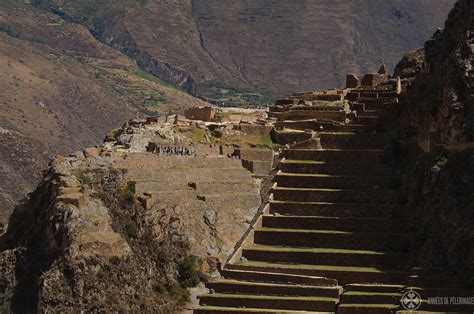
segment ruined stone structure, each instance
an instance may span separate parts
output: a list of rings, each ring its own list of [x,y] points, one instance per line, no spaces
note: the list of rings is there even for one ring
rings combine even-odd
[[[404,197],[400,182],[400,176],[391,145],[391,136],[383,125],[383,112],[397,106],[403,93],[400,77],[390,78],[383,65],[378,72],[361,76],[348,75],[348,88],[343,91],[298,93],[286,99],[278,100],[269,115],[278,119],[272,135],[275,141],[287,147],[282,153],[268,203],[220,271],[221,279],[207,284],[211,292],[200,297],[195,313],[264,313],[303,312],[346,313],[393,313],[402,309],[399,302],[405,292],[414,290],[425,298],[448,293],[469,296],[468,292],[457,289],[454,277],[415,267],[410,262],[410,225],[404,210]],[[444,306],[424,304],[422,310],[473,310],[468,306]]]
[[[216,112],[216,108],[210,107],[194,107],[190,109],[187,109],[184,113],[184,114],[187,119],[194,120],[209,121],[213,121],[215,117]]]

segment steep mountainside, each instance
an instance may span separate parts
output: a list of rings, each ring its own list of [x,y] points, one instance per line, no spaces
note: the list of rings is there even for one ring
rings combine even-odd
[[[131,59],[96,40],[85,27],[65,21],[53,14],[18,1],[0,1],[0,8],[0,224],[5,222],[8,214],[19,199],[32,190],[51,156],[60,153],[68,153],[83,147],[93,145],[101,141],[109,129],[121,126],[128,118],[135,117],[137,113],[166,112],[170,109],[177,110],[202,102],[162,82],[139,69]]]
[[[415,233],[413,240],[413,258],[420,266],[444,269],[445,273],[453,274],[472,288],[474,284],[474,236],[472,229],[474,222],[474,65],[474,2],[470,0],[460,0],[449,15],[444,30],[436,33],[417,54],[411,54],[397,66],[397,73],[417,73],[397,114],[392,115],[395,130],[398,125],[402,144],[400,148],[402,165],[404,166],[410,214]],[[417,58],[419,62],[405,62]]]
[[[241,95],[233,89],[246,92],[257,91],[269,97],[281,96],[297,90],[341,86],[345,72],[365,72],[384,62],[392,67],[406,51],[420,46],[444,20],[455,0],[386,1],[350,0],[337,1],[317,0],[278,1],[270,0],[228,1],[207,0],[89,1],[65,0],[36,0],[39,4],[62,16],[84,24],[101,40],[137,59],[142,67],[168,81],[181,85],[184,89],[222,101],[229,101],[231,94],[236,100],[262,101],[266,100],[254,94]]]

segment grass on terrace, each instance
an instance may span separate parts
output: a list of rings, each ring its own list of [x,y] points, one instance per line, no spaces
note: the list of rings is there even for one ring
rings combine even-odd
[[[371,295],[378,296],[392,296],[396,297],[400,295],[399,293],[391,293],[381,292],[363,291],[349,291],[344,293],[346,294],[344,295],[368,295],[373,296]]]
[[[322,253],[328,253],[351,254],[365,254],[384,255],[391,254],[387,252],[372,251],[368,250],[355,250],[345,249],[323,248],[315,248],[295,247],[275,246],[257,245],[253,245],[244,249],[251,250],[260,250],[276,252],[282,251],[289,252],[299,252]]]
[[[239,105],[247,105],[249,104],[254,105],[265,104],[269,101],[265,96],[259,93],[244,92],[240,92],[236,90],[229,88],[224,88],[212,87],[210,90],[212,94],[210,97],[214,101],[222,103],[231,103]]]
[[[227,298],[231,298],[238,299],[242,298],[263,299],[261,300],[268,299],[273,299],[277,300],[281,299],[286,300],[297,300],[320,301],[332,301],[336,300],[333,298],[327,297],[323,297],[293,296],[280,296],[252,295],[244,295],[217,293],[213,293],[215,294],[209,294],[205,296],[207,297],[220,298],[224,297]]]
[[[350,307],[369,308],[378,308],[391,309],[395,309],[399,307],[398,305],[388,304],[341,304],[340,307]],[[451,313],[449,314],[453,314],[455,313]]]
[[[244,262],[239,260],[236,265],[260,267],[269,267],[283,269],[294,268],[310,270],[316,270],[339,271],[355,271],[359,272],[380,273],[385,273],[386,271],[373,267],[344,266],[322,265],[295,264],[283,264],[262,262],[252,261],[248,261]]]

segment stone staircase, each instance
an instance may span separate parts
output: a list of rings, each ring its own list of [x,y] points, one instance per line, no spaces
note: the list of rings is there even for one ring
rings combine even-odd
[[[341,297],[341,303],[338,308],[338,313],[346,314],[369,313],[390,313],[398,309],[400,301],[403,285],[373,284],[347,284]]]
[[[219,281],[206,284],[212,293],[200,297],[200,305],[193,313],[300,313],[312,312],[316,308],[324,312],[333,312],[340,293],[340,288],[335,280],[318,277],[294,275],[290,274],[254,271],[247,269],[242,270],[224,269],[220,271],[222,277]]]
[[[370,313],[394,313],[400,309],[400,299],[410,282],[408,229],[406,220],[402,213],[403,199],[400,190],[400,183],[387,151],[390,141],[386,134],[373,132],[378,115],[384,106],[392,105],[396,99],[384,97],[377,99],[369,92],[363,92],[364,99],[357,97],[357,120],[348,125],[339,125],[335,130],[319,133],[323,150],[295,148],[284,150],[268,205],[241,246],[222,270],[222,279],[208,284],[211,293],[199,297],[200,304],[195,313]],[[296,127],[285,131],[295,133],[312,125],[318,127],[318,122],[299,120],[280,121],[286,128]]]

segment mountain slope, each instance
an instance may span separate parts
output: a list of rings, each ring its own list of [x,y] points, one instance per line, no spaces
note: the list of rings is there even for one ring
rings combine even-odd
[[[5,222],[8,214],[19,199],[25,196],[36,184],[49,158],[58,153],[67,154],[80,148],[98,144],[109,129],[121,126],[128,119],[136,116],[138,111],[144,113],[165,112],[203,103],[189,95],[163,83],[139,69],[133,60],[97,41],[84,26],[64,21],[55,15],[27,4],[22,4],[15,1],[1,1],[0,9],[0,223]]]
[[[132,1],[126,0],[104,1],[37,0],[38,4],[73,20],[84,24],[102,41],[121,50],[138,61],[144,68],[166,80],[180,85],[188,91],[225,101],[226,92],[236,90],[245,92],[258,91],[269,97],[278,97],[297,90],[341,86],[346,72],[365,72],[384,62],[391,67],[407,51],[420,46],[443,22],[455,0],[386,1],[350,0],[337,1],[317,0],[278,1],[270,0],[226,1],[208,0]],[[256,101],[266,101],[254,95]]]

